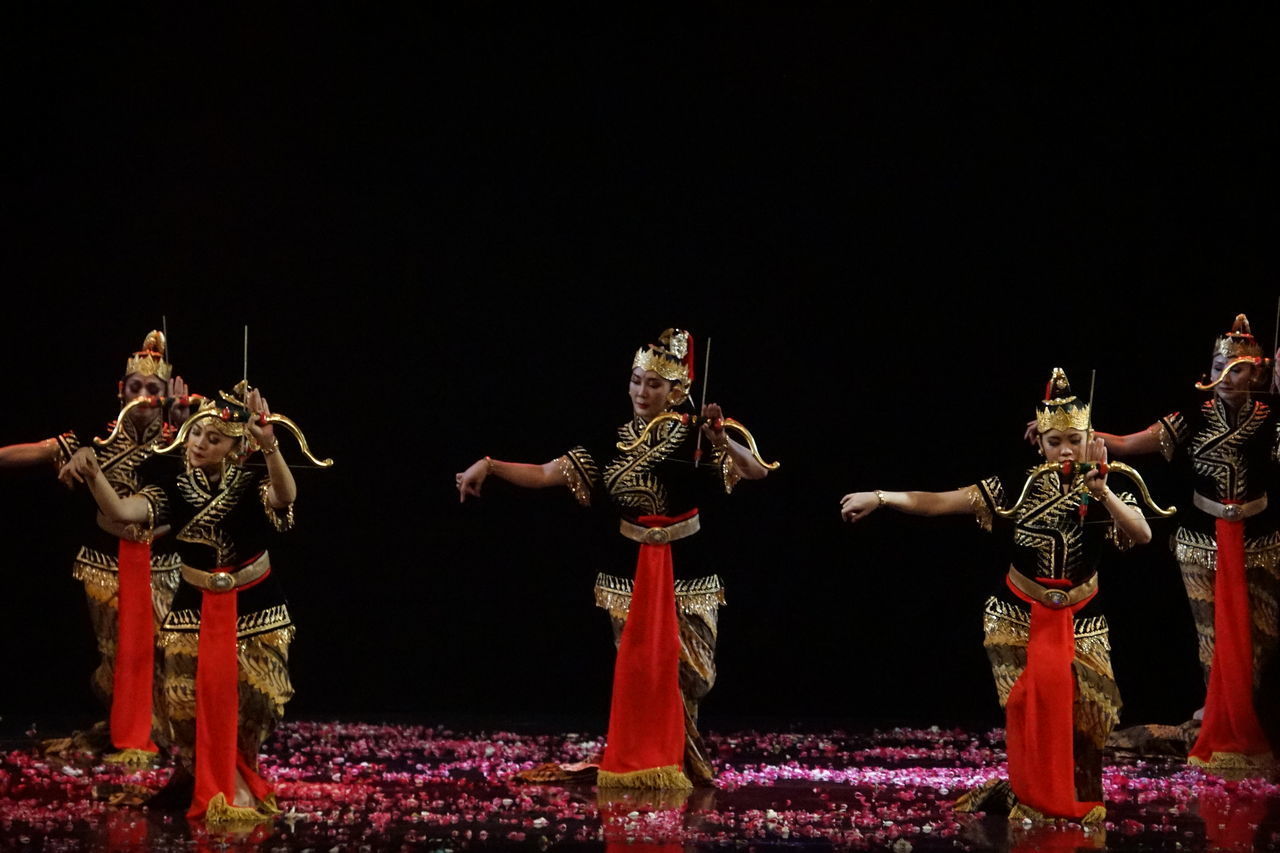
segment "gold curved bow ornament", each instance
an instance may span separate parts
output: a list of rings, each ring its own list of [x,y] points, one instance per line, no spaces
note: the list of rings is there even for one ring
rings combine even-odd
[[[995,513],[1006,518],[1014,518],[1027,500],[1034,484],[1037,480],[1051,473],[1066,474],[1071,477],[1076,472],[1084,474],[1096,467],[1102,467],[1104,474],[1119,473],[1131,480],[1138,489],[1143,501],[1156,515],[1167,518],[1173,516],[1178,509],[1174,506],[1164,509],[1155,503],[1147,485],[1139,472],[1123,462],[1111,461],[1106,463],[1088,462],[1045,462],[1031,469],[1020,493],[1013,505],[1006,509],[995,508]],[[1077,491],[1087,492],[1085,481],[1082,476]]]
[[[126,416],[136,408],[147,407],[168,407],[174,405],[185,405],[198,404],[205,399],[199,395],[191,395],[181,398],[149,396],[140,396],[125,404],[121,409],[116,418],[111,431],[106,437],[94,437],[93,442],[99,446],[106,446],[116,439],[119,435]]]
[[[1260,366],[1264,368],[1270,364],[1271,359],[1261,359],[1254,357],[1238,357],[1231,360],[1226,363],[1215,380],[1208,382],[1196,382],[1194,387],[1198,390],[1203,391],[1211,390],[1223,381],[1231,370],[1236,366],[1242,364],[1246,364]]]
[[[621,441],[616,444],[618,449],[627,452],[632,451],[644,444],[651,432],[661,423],[674,420],[686,425],[698,425],[710,421],[719,421],[718,426],[735,432],[743,438],[753,458],[768,470],[775,470],[781,466],[779,462],[766,462],[760,454],[756,440],[750,431],[739,422],[731,418],[715,419],[708,419],[701,416],[684,413],[665,412],[656,416],[648,422],[637,438],[630,442]]]
[[[263,426],[270,424],[281,424],[297,439],[300,449],[309,460],[318,466],[327,468],[333,466],[334,462],[331,458],[320,459],[312,453],[305,436],[298,425],[285,415],[271,414],[264,416],[259,416],[258,423]],[[173,441],[168,445],[156,447],[156,451],[163,454],[171,452],[184,444],[193,425],[201,420],[210,419],[223,419],[222,411],[215,409],[205,409],[194,414],[183,423]]]

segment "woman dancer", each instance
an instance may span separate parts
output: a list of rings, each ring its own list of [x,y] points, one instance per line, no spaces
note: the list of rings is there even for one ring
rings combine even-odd
[[[1198,409],[1186,415],[1174,411],[1142,432],[1121,436],[1098,433],[1117,457],[1157,452],[1185,467],[1193,485],[1193,508],[1179,516],[1182,523],[1174,536],[1174,547],[1199,637],[1199,656],[1208,684],[1202,724],[1189,761],[1228,776],[1265,776],[1275,770],[1274,747],[1280,732],[1280,701],[1276,686],[1277,604],[1280,599],[1280,502],[1272,506],[1268,494],[1279,494],[1280,422],[1275,408],[1254,396],[1266,380],[1265,360],[1245,315],[1239,314],[1229,331],[1215,340],[1209,381],[1196,387],[1214,392]]]
[[[283,593],[273,573],[267,548],[275,534],[292,528],[296,485],[277,443],[265,398],[241,383],[217,404],[208,399],[179,432],[175,445],[185,438],[186,471],[161,483],[145,486],[137,495],[121,498],[111,487],[92,456],[78,460],[77,474],[84,477],[105,516],[120,523],[151,522],[170,525],[181,562],[181,586],[161,627],[165,711],[181,762],[194,777],[194,792],[188,816],[213,821],[256,821],[278,812],[271,786],[257,772],[258,749],[282,717],[284,706],[293,693],[288,670],[288,648],[295,632]],[[267,460],[262,474],[240,464],[252,450],[260,450]]]
[[[494,476],[525,488],[566,487],[584,507],[608,501],[620,516],[620,535],[641,544],[634,582],[601,574],[596,585],[597,604],[611,613],[618,647],[606,751],[597,776],[600,787],[677,789],[710,782],[714,773],[696,725],[698,705],[714,683],[718,606],[724,602],[722,585],[716,576],[674,581],[673,547],[697,564],[695,535],[702,525],[698,507],[717,493],[729,493],[740,479],[762,479],[771,468],[759,457],[750,434],[736,422],[723,420],[719,405],[705,405],[699,417],[675,413],[688,399],[694,376],[693,337],[685,330],[667,329],[657,343],[639,348],[633,360],[629,389],[633,415],[610,440],[591,447],[579,446],[543,465],[502,462],[486,456],[455,477],[461,500],[478,495],[487,476]],[[745,436],[750,449],[727,437],[726,426]],[[698,447],[704,439],[709,445],[709,457],[702,461]]]
[[[1108,484],[1106,451],[1100,439],[1089,440],[1089,406],[1072,394],[1064,372],[1056,368],[1036,413],[1039,449],[1047,462],[1033,469],[1017,500],[1008,499],[1004,482],[996,476],[950,492],[859,492],[842,498],[842,517],[858,522],[883,505],[915,515],[968,514],[1006,545],[1010,565],[1004,589],[988,600],[984,613],[985,642],[1000,701],[1007,714],[1008,782],[996,781],[962,797],[956,809],[972,811],[994,803],[1010,808],[1010,818],[1069,818],[1092,823],[1103,819],[1101,750],[1118,717],[1121,702],[1112,672],[1106,620],[1092,604],[1097,591],[1097,568],[1105,541],[1123,549],[1150,541],[1150,529],[1131,494],[1113,494]]]
[[[100,657],[90,683],[110,712],[109,724],[44,744],[47,751],[76,750],[95,754],[115,748],[106,761],[134,765],[150,764],[157,754],[156,741],[164,741],[164,725],[152,715],[156,664],[154,631],[168,610],[178,584],[178,557],[167,540],[152,541],[154,531],[144,524],[115,524],[100,517],[94,524],[86,515],[80,536],[81,545],[73,564],[73,576],[83,583]],[[166,341],[162,332],[149,332],[141,349],[129,357],[117,391],[123,404],[146,398],[154,399],[158,405],[136,405],[119,421],[108,424],[109,437],[90,443],[89,434],[70,431],[44,441],[0,447],[0,468],[50,464],[59,470],[59,479],[70,486],[75,482],[71,458],[92,456],[112,488],[123,497],[136,493],[146,479],[144,472],[155,453],[154,443],[171,440],[175,427],[187,417],[186,387],[181,377],[172,376],[172,366],[166,359]],[[167,422],[160,402],[171,395]]]

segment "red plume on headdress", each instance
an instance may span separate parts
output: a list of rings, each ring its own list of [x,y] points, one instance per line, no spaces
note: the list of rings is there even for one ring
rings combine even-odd
[[[690,385],[691,387],[695,379],[694,335],[686,330],[687,348],[684,361]]]

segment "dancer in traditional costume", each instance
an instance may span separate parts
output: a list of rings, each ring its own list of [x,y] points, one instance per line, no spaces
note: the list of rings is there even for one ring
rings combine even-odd
[[[694,377],[693,338],[686,330],[667,329],[656,343],[640,348],[633,359],[629,390],[633,415],[612,437],[596,445],[577,447],[543,465],[503,462],[486,456],[455,477],[461,500],[478,495],[487,476],[494,476],[525,488],[567,487],[582,506],[609,505],[620,517],[620,535],[640,544],[635,580],[599,575],[595,599],[612,617],[617,651],[607,743],[596,781],[602,787],[678,789],[711,782],[712,765],[696,725],[699,704],[714,683],[718,608],[725,598],[719,576],[688,578],[687,568],[702,569],[711,555],[699,547],[700,507],[731,491],[739,480],[763,478],[773,466],[762,461],[749,433],[737,422],[724,419],[719,405],[703,405],[700,415],[677,413],[688,400]],[[744,437],[747,447],[728,437],[726,427]],[[709,453],[701,459],[700,444],[707,441]]]
[[[86,513],[72,575],[84,585],[100,659],[91,679],[92,688],[110,711],[109,722],[68,738],[46,742],[48,751],[107,752],[106,761],[142,766],[154,760],[166,727],[153,712],[153,692],[159,683],[156,677],[155,629],[167,612],[178,585],[179,558],[165,538],[153,542],[154,529],[145,522],[118,525],[101,518],[95,524]],[[134,404],[125,416],[107,425],[108,437],[88,441],[93,433],[70,431],[44,441],[0,447],[0,468],[50,463],[69,487],[75,480],[70,463],[74,456],[93,457],[107,482],[121,496],[133,495],[143,486],[158,442],[167,442],[187,414],[186,387],[181,377],[173,376],[163,332],[149,332],[141,349],[128,358],[118,389],[122,404]]]
[[[1000,536],[1010,562],[1004,589],[987,601],[984,613],[985,640],[999,699],[1007,714],[1008,783],[1001,780],[964,796],[957,810],[1008,808],[1011,818],[1065,818],[1095,823],[1103,818],[1101,750],[1117,720],[1121,704],[1111,665],[1107,623],[1094,602],[1098,586],[1097,567],[1106,543],[1122,549],[1150,541],[1150,529],[1132,494],[1111,492],[1107,474],[1122,469],[1146,490],[1132,468],[1108,462],[1102,441],[1089,438],[1089,406],[1072,394],[1064,372],[1056,368],[1036,413],[1040,451],[1047,461],[1032,470],[1025,482],[990,477],[974,485],[948,492],[858,492],[842,498],[842,516],[856,522],[883,506],[916,515],[972,515],[984,529]],[[1005,485],[1016,485],[1022,492],[1012,498]]]
[[[277,812],[272,786],[257,773],[257,759],[262,743],[278,723],[293,692],[288,672],[288,653],[294,630],[285,598],[273,571],[268,546],[276,535],[292,528],[296,485],[274,434],[273,423],[284,423],[298,433],[288,418],[270,414],[265,398],[242,383],[219,401],[206,400],[179,432],[170,450],[185,441],[186,470],[162,483],[147,485],[136,496],[121,498],[110,487],[91,458],[79,467],[105,515],[121,523],[136,523],[150,519],[171,526],[181,564],[182,584],[161,627],[165,713],[181,761],[195,779],[188,817],[215,821],[257,821]],[[243,466],[243,459],[255,449],[265,457],[265,471]]]
[[[1199,655],[1207,686],[1202,724],[1189,756],[1190,762],[1230,776],[1265,776],[1275,771],[1275,743],[1280,734],[1280,699],[1277,695],[1277,604],[1280,599],[1280,500],[1270,502],[1269,495],[1280,495],[1280,419],[1276,407],[1257,398],[1266,381],[1266,360],[1244,314],[1239,314],[1231,330],[1215,340],[1209,383],[1197,383],[1197,388],[1214,392],[1197,410],[1186,413],[1173,412],[1141,432],[1122,436],[1099,433],[1116,456],[1156,453],[1181,464],[1193,485],[1192,508],[1182,513],[1173,544],[1199,637]]]

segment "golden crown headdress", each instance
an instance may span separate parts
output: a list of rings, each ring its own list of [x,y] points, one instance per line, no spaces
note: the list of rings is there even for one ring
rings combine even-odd
[[[1060,368],[1054,368],[1045,391],[1045,399],[1037,405],[1036,412],[1037,432],[1042,433],[1055,429],[1065,431],[1071,429],[1086,431],[1090,428],[1090,404],[1082,402],[1073,394],[1065,372]]]
[[[139,374],[146,376],[154,375],[163,380],[168,380],[172,373],[172,365],[165,360],[167,345],[164,333],[158,330],[152,330],[145,338],[141,349],[133,354],[127,361],[124,375]]]
[[[685,330],[669,328],[660,335],[658,343],[648,345],[637,350],[632,367],[653,371],[667,381],[683,383],[686,391],[694,380],[693,335]]]
[[[1247,316],[1242,313],[1237,315],[1230,331],[1219,336],[1215,342],[1213,354],[1223,356],[1230,360],[1239,360],[1248,359],[1260,365],[1264,357],[1262,348],[1251,333],[1251,329]]]

